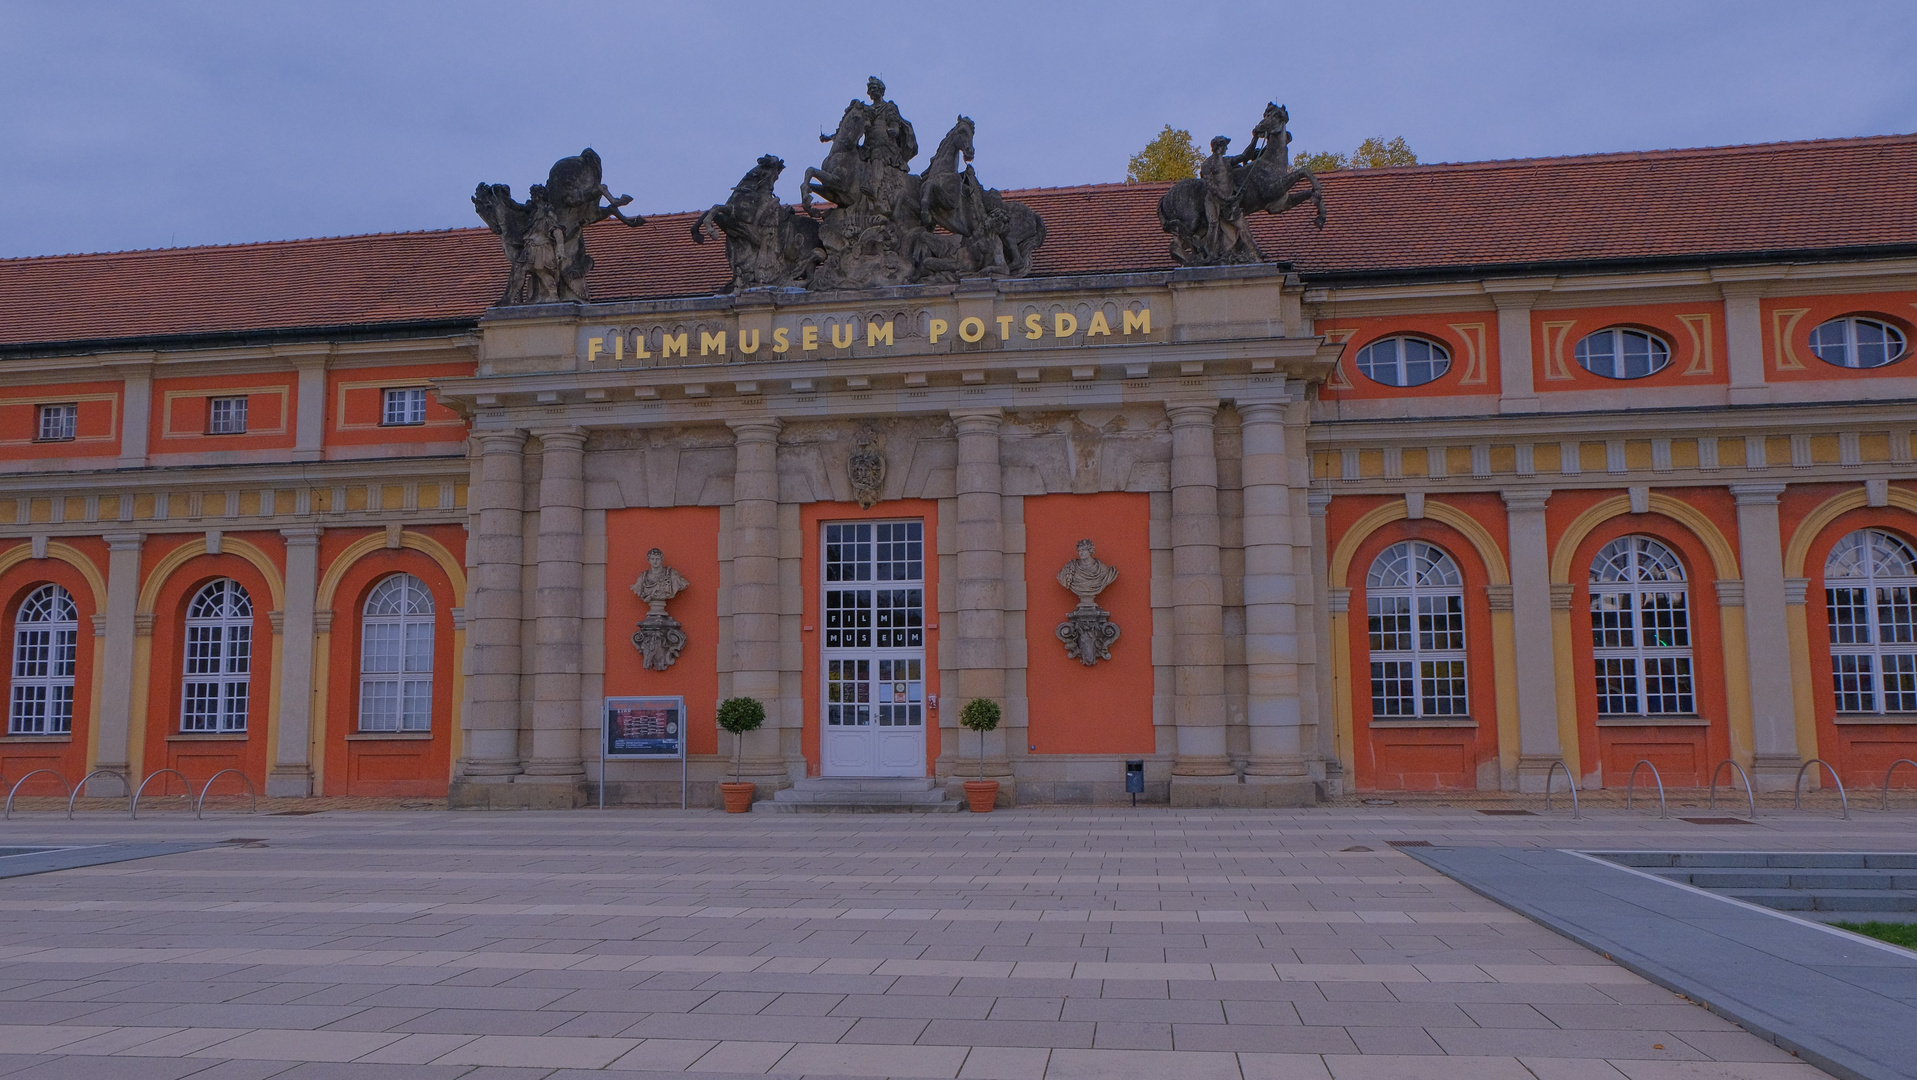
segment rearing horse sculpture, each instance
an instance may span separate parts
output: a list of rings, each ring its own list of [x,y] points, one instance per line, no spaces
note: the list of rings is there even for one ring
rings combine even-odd
[[[1284,106],[1269,103],[1260,121],[1253,129],[1253,141],[1262,137],[1265,141],[1261,153],[1246,167],[1236,198],[1238,209],[1245,214],[1261,211],[1277,215],[1309,199],[1317,209],[1313,224],[1320,228],[1327,222],[1320,183],[1309,169],[1291,167],[1288,162],[1288,147],[1292,139],[1287,130],[1288,112]],[[1308,190],[1293,190],[1301,181],[1308,184]]]
[[[973,161],[975,125],[970,118],[960,115],[952,129],[945,135],[920,178],[919,193],[919,212],[921,221],[927,226],[938,226],[960,236],[971,236],[974,227],[966,211],[965,182],[958,165],[960,159],[969,162]]]
[[[855,100],[848,105],[834,134],[820,139],[831,144],[826,157],[819,168],[808,167],[805,171],[801,187],[801,205],[809,214],[815,194],[839,206],[851,205],[860,197],[864,168],[858,145],[870,122],[870,107],[863,102]]]

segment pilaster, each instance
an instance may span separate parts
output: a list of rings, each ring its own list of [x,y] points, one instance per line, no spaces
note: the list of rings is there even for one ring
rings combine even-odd
[[[1173,805],[1214,805],[1225,797],[1220,787],[1238,782],[1227,752],[1223,625],[1223,592],[1215,437],[1218,404],[1211,401],[1168,404],[1167,409],[1172,431],[1172,511],[1175,716],[1178,752],[1172,776]]]
[[[144,533],[106,533],[105,537],[109,552],[104,628],[104,669],[100,677],[101,695],[96,756],[89,769],[106,769],[127,777],[135,669],[136,617]]]
[[[765,706],[766,720],[761,730],[745,735],[741,759],[741,776],[760,785],[759,797],[767,797],[791,781],[783,747],[783,729],[800,727],[801,717],[784,715],[781,694],[781,596],[777,440],[783,425],[776,417],[729,421],[736,445],[731,542],[732,695],[755,698]]]
[[[1297,589],[1283,403],[1240,403],[1242,466],[1245,638],[1249,751],[1244,783],[1261,787],[1267,804],[1306,805],[1316,800],[1307,765],[1306,720],[1302,713]]]
[[[1740,562],[1743,576],[1743,613],[1748,663],[1754,747],[1752,781],[1768,790],[1788,790],[1802,761],[1811,755],[1798,745],[1795,719],[1793,675],[1778,503],[1786,485],[1777,483],[1731,484],[1736,503]]]
[[[1003,411],[993,407],[953,410],[951,414],[958,434],[955,485],[957,520],[955,554],[956,692],[949,706],[941,710],[941,721],[954,724],[966,700],[988,698],[1005,707],[1005,535],[1000,440]],[[1007,730],[1002,728],[985,736],[985,773],[990,778],[1009,779],[1012,773],[1006,748]],[[1015,797],[1015,785],[1002,782],[999,799],[1009,804]],[[966,747],[956,744],[953,765],[965,756]],[[954,743],[966,741],[960,730],[953,727]],[[972,748],[976,753],[976,736],[972,736]]]
[[[1511,561],[1511,596],[1519,726],[1518,790],[1532,792],[1544,790],[1549,765],[1563,757],[1559,728],[1554,640],[1555,632],[1545,508],[1550,492],[1538,489],[1517,489],[1501,492],[1506,507]]]
[[[522,591],[524,431],[476,431],[469,437],[474,448],[473,477],[469,497],[471,539],[468,548],[469,585],[466,606],[465,699],[462,704],[465,749],[450,796],[454,805],[491,805],[496,795],[476,789],[509,782],[522,769],[519,747]]]
[[[1531,311],[1538,297],[1550,287],[1551,280],[1488,281],[1485,286],[1498,311],[1498,351],[1500,374],[1500,413],[1537,412],[1541,405],[1536,390]]]
[[[578,704],[582,668],[581,631],[584,542],[583,428],[540,431],[541,459],[534,609],[534,701],[532,754],[517,782],[576,787],[583,798],[582,724]],[[564,804],[563,795],[552,801]]]
[[[311,734],[314,658],[315,614],[319,546],[322,528],[308,526],[280,530],[286,545],[285,603],[280,624],[282,650],[276,757],[266,779],[266,794],[270,797],[305,797],[312,794]]]

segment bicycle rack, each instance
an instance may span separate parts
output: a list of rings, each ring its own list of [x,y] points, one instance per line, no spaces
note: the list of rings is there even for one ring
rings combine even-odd
[[[1667,809],[1664,786],[1661,781],[1661,777],[1654,764],[1645,759],[1639,759],[1634,766],[1627,787],[1627,801],[1626,808],[1627,812],[1633,808],[1635,778],[1641,768],[1649,768],[1657,785],[1660,802],[1660,818],[1667,817]]]
[[[1829,774],[1839,792],[1842,809],[1842,819],[1850,820],[1847,796],[1843,786],[1834,769],[1829,763],[1820,758],[1812,758],[1801,766],[1794,784],[1793,810],[1801,809],[1801,801],[1804,775],[1813,765],[1822,765]]]
[[[1747,772],[1734,760],[1725,758],[1714,770],[1710,790],[1709,809],[1716,810],[1716,794],[1718,778],[1726,765],[1731,766],[1738,777],[1742,779],[1747,795],[1751,821],[1756,818],[1754,794]]]
[[[227,768],[215,773],[205,784],[195,805],[195,818],[200,820],[204,802],[214,782],[225,774],[231,773],[238,776],[247,787],[251,802],[249,809],[249,813],[257,812],[257,793],[249,778],[240,770],[236,768]]]
[[[1882,807],[1885,811],[1890,809],[1890,782],[1895,769],[1899,765],[1907,764],[1917,769],[1917,762],[1907,758],[1900,758],[1892,763],[1886,773],[1883,789],[1883,803]]]
[[[22,785],[34,776],[43,773],[55,776],[61,783],[63,787],[71,793],[74,789],[67,782],[62,774],[52,768],[40,768],[31,771],[20,778],[9,791],[5,805],[4,817],[0,819],[10,819],[15,796]]]
[[[107,769],[97,769],[90,772],[72,787],[67,810],[67,819],[72,820],[75,805],[78,796],[84,789],[89,781],[96,776],[111,776],[121,780],[124,791],[131,795],[131,786],[124,775]]]
[[[1573,807],[1573,815],[1574,821],[1580,819],[1581,815],[1578,799],[1576,782],[1569,770],[1567,764],[1560,759],[1553,761],[1547,772],[1545,795],[1545,808],[1548,812],[1551,808],[1551,785],[1557,771],[1561,768],[1566,776]]]
[[[186,797],[191,799],[191,781],[177,770],[169,768],[163,768],[148,775],[139,786],[132,799],[130,809],[130,818],[137,818],[137,811],[140,799],[144,793],[145,787],[158,777],[167,774],[171,774],[178,777],[187,788]]]

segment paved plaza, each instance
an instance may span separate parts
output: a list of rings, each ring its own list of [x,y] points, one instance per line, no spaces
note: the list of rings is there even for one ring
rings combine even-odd
[[[0,881],[0,1075],[8,1079],[465,1080],[665,1074],[960,1078],[964,1080],[1427,1080],[1814,1080],[1824,1074],[1722,1018],[1467,890],[1393,847],[1391,841],[1480,846],[1805,850],[1909,850],[1913,813],[1769,814],[1754,825],[1704,825],[1605,808],[1569,815],[1493,816],[1460,807],[1372,807],[1291,811],[1015,810],[984,816],[727,816],[711,812],[458,813],[413,811],[189,816],[23,815],[7,823],[0,844],[207,842],[209,848]]]

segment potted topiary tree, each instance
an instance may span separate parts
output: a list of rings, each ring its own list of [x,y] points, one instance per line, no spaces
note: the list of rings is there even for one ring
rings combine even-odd
[[[985,750],[985,733],[997,729],[1001,716],[1000,706],[993,700],[982,698],[976,698],[967,702],[961,710],[959,721],[965,728],[978,732],[980,736],[980,747],[977,778],[962,783],[970,810],[975,813],[989,812],[994,808],[999,785],[997,781],[985,779],[983,775],[983,761]]]
[[[735,774],[733,782],[722,782],[720,786],[724,807],[727,813],[744,813],[750,810],[755,787],[752,782],[743,782],[741,776],[741,760],[744,735],[761,727],[765,719],[765,712],[762,703],[752,697],[735,697],[724,700],[718,707],[717,720],[722,728],[735,736]]]

